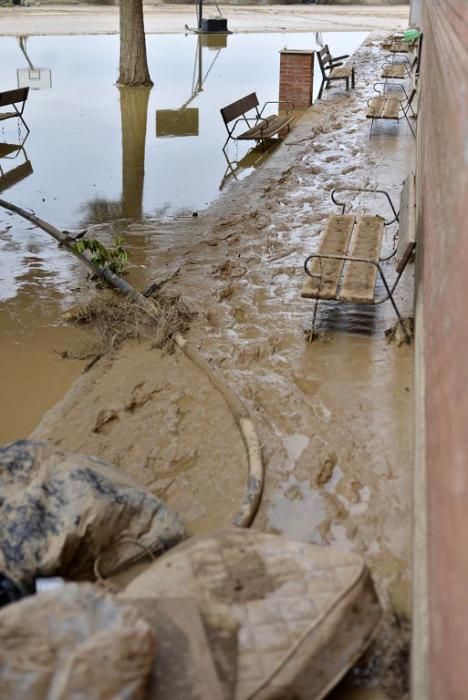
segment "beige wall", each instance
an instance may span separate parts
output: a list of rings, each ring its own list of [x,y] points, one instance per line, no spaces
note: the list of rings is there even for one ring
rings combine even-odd
[[[466,700],[468,696],[468,2],[464,0],[424,0],[424,38],[418,131],[418,179],[422,244],[422,282],[424,290],[424,326],[427,496],[428,500],[429,663],[431,700]]]

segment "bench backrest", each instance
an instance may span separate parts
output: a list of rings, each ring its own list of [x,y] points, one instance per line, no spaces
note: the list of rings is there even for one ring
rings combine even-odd
[[[398,273],[402,272],[409,260],[413,252],[416,245],[416,240],[415,236],[416,230],[416,216],[415,177],[414,173],[410,173],[403,185],[400,200],[399,227],[399,236],[396,257],[396,269]]]
[[[22,102],[25,102],[28,96],[29,88],[29,87],[0,92],[0,107],[11,105]]]
[[[256,93],[252,93],[240,99],[221,109],[220,111],[225,124],[243,115],[252,109],[258,107],[259,105],[258,99]]]
[[[317,56],[319,64],[320,70],[324,78],[326,75],[326,70],[331,60],[331,56],[329,50],[328,45],[325,45],[318,53],[317,51]]]

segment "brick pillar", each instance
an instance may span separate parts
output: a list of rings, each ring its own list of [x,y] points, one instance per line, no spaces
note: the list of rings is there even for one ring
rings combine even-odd
[[[279,100],[293,101],[295,109],[307,109],[312,103],[313,86],[314,64],[314,56],[315,52],[310,50],[292,50],[284,49],[280,51],[280,79]]]

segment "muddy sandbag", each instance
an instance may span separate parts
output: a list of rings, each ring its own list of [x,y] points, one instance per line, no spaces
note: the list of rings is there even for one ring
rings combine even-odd
[[[234,690],[235,700],[274,700],[290,698],[297,700],[321,700],[366,649],[381,617],[381,610],[369,572],[360,556],[332,547],[320,547],[260,532],[232,529],[211,535],[195,538],[166,554],[131,582],[119,598],[132,599],[165,596],[193,596],[198,602],[202,615],[206,605],[219,604],[229,606],[239,626],[237,677]]]
[[[154,633],[135,608],[118,601],[90,584],[67,584],[57,590],[41,593],[5,607],[0,612],[0,700],[142,700],[146,697],[146,687],[156,653],[156,639]]]
[[[9,444],[0,449],[0,571],[21,584],[32,587],[36,576],[57,576],[77,580],[92,579],[96,557],[105,555],[106,573],[120,569],[149,553],[158,554],[184,539],[184,527],[179,517],[168,509],[159,499],[129,478],[124,471],[96,458],[60,451],[45,442],[24,440]]]

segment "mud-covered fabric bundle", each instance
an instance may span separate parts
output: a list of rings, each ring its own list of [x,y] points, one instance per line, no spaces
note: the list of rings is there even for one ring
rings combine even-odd
[[[156,641],[154,633],[135,608],[118,601],[90,584],[68,584],[59,589],[38,594],[3,608],[0,612],[0,700],[105,700],[121,698],[127,700],[143,700],[146,696],[146,686],[156,653]]]
[[[106,552],[106,572],[116,571],[144,556],[145,552],[160,553],[182,540],[185,536],[184,527],[178,516],[170,511],[159,499],[129,478],[123,470],[95,458],[72,453],[61,452],[44,442],[26,440],[12,443],[0,449],[0,571],[24,586],[32,586],[35,577],[57,575],[76,580],[91,579],[96,558]]]
[[[196,600],[207,627],[223,630],[225,624],[222,618],[207,620],[206,613],[212,605],[227,607],[238,628],[237,665],[235,678],[224,673],[224,679],[231,680],[234,700],[277,700],[282,697],[298,700],[322,700],[368,646],[381,616],[381,610],[368,569],[359,555],[332,547],[320,547],[252,530],[231,529],[191,539],[160,558],[131,582],[118,598],[127,600],[173,598],[190,596]],[[226,655],[225,660],[229,665],[231,656]]]

